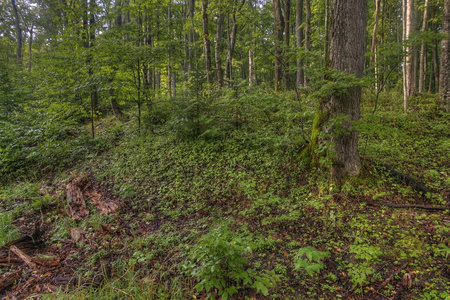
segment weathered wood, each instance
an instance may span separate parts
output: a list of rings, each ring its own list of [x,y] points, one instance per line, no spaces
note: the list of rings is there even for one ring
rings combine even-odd
[[[394,204],[379,202],[366,201],[367,204],[373,206],[384,206],[392,208],[403,208],[408,209],[410,208],[415,209],[419,209],[439,211],[450,210],[450,207],[431,206],[411,204],[412,205],[406,204]]]
[[[10,273],[0,277],[0,292],[1,292],[7,288],[15,283],[20,277],[21,270],[19,270],[12,273]]]
[[[28,265],[29,267],[34,269],[36,266],[36,265],[33,261],[32,263],[32,258],[26,254],[18,248],[16,246],[12,246],[11,245],[10,250],[14,253]]]

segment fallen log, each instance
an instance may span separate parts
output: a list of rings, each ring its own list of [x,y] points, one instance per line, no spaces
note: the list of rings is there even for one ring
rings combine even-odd
[[[431,206],[414,204],[409,205],[407,204],[394,204],[379,202],[366,201],[365,203],[372,206],[384,206],[392,208],[419,209],[435,211],[441,211],[450,210],[450,207],[435,206]]]
[[[407,175],[405,175],[394,169],[391,165],[387,164],[383,164],[382,163],[381,168],[387,171],[391,177],[392,177],[401,183],[405,184],[409,186],[410,186],[423,197],[427,197],[427,194],[432,196],[433,192],[432,191],[422,184],[415,179]]]

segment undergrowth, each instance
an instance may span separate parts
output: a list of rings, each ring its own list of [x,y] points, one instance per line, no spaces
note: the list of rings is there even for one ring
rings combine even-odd
[[[234,91],[222,97],[203,102],[206,113],[195,116],[195,106],[183,107],[175,103],[159,108],[167,119],[163,125],[154,124],[138,133],[132,122],[124,125],[113,133],[105,133],[103,137],[116,136],[114,143],[102,146],[104,153],[95,152],[76,168],[92,175],[94,180],[123,200],[117,214],[109,217],[93,213],[84,221],[75,223],[62,216],[47,217],[55,223],[52,233],[55,245],[68,236],[69,229],[75,225],[86,229],[91,244],[80,245],[80,256],[84,259],[79,271],[84,277],[109,273],[101,287],[80,287],[71,291],[60,290],[53,298],[102,299],[125,298],[137,299],[238,298],[368,299],[378,297],[405,299],[446,299],[450,289],[448,211],[439,212],[390,208],[382,205],[388,203],[446,205],[450,186],[448,115],[428,98],[412,103],[418,107],[406,116],[380,105],[380,110],[373,115],[366,113],[357,126],[360,131],[360,151],[364,166],[362,175],[349,181],[338,190],[332,183],[326,161],[322,161],[319,169],[310,171],[298,155],[306,145],[299,134],[303,125],[308,136],[312,124],[313,108],[306,105],[300,113],[296,98],[291,94],[253,94],[237,96]],[[406,185],[391,178],[376,166],[383,163],[390,164],[396,169],[415,178],[432,190],[435,196],[432,200],[422,197]],[[1,202],[12,203],[21,197],[30,202],[39,197],[18,185],[14,193],[9,188],[4,190]],[[168,118],[170,109],[182,109],[184,118]],[[369,206],[367,202],[378,202],[381,206]],[[98,264],[106,267],[92,272]],[[372,110],[367,100],[364,110]],[[67,178],[68,174],[54,177]]]

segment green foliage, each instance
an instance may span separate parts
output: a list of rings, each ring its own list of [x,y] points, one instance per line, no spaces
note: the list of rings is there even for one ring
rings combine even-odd
[[[353,284],[353,288],[356,288],[357,293],[362,291],[362,286],[370,282],[368,277],[375,273],[375,269],[373,267],[379,260],[382,253],[381,249],[376,246],[370,246],[360,240],[349,246],[349,252],[353,254],[357,262],[348,264],[347,268],[350,279]]]
[[[294,260],[294,269],[297,270],[303,269],[307,272],[309,276],[313,277],[314,273],[319,273],[325,266],[322,260],[330,256],[330,253],[317,250],[313,247],[309,246],[307,247],[301,248],[295,253]],[[306,256],[306,260],[304,259]]]
[[[273,272],[258,272],[250,268],[247,258],[255,246],[249,237],[244,237],[232,232],[229,228],[228,223],[217,227],[201,238],[200,243],[190,249],[188,256],[188,263],[183,266],[184,272],[196,278],[197,278],[196,290],[207,292],[210,298],[214,298],[213,293],[213,289],[217,289],[218,294],[223,299],[227,299],[237,293],[239,289],[248,288],[255,288],[257,292],[267,296],[268,294],[268,289],[274,285],[276,278]]]
[[[12,226],[12,217],[10,213],[0,213],[0,246],[2,246],[10,241],[11,241],[19,237],[19,234],[17,230],[13,224]]]

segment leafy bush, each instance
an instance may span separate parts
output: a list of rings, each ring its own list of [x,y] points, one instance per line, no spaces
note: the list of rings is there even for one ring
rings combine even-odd
[[[12,220],[12,218],[11,214],[7,213],[4,213],[0,214],[0,246],[2,246],[8,242],[12,240],[13,240],[19,236],[17,229],[11,224]]]
[[[313,277],[313,273],[319,273],[325,266],[322,261],[325,258],[330,256],[330,252],[323,252],[318,250],[311,246],[300,248],[296,253],[294,259],[294,269],[297,270],[303,269],[307,272],[309,276]],[[304,259],[306,256],[306,260]]]
[[[249,262],[246,257],[252,252],[254,245],[250,238],[241,236],[234,233],[229,229],[228,224],[224,224],[214,229],[202,237],[199,244],[190,249],[188,256],[187,263],[183,266],[186,273],[196,278],[198,282],[195,287],[198,292],[204,291],[208,293],[208,297],[214,299],[214,289],[217,290],[217,294],[223,299],[227,299],[237,293],[239,289],[248,288],[256,288],[257,292],[268,295],[268,288],[272,287],[276,281],[276,277],[273,271],[259,273],[249,267]]]

